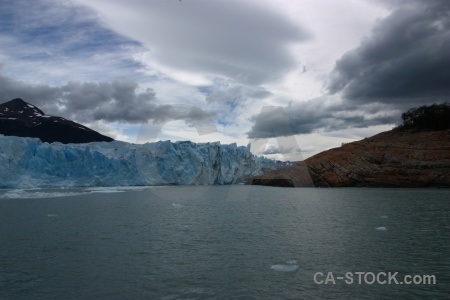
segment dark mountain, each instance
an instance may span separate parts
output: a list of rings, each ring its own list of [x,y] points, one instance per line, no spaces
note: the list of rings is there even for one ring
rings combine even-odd
[[[35,106],[17,98],[0,105],[0,134],[9,136],[30,137],[39,138],[41,141],[50,143],[54,142],[69,143],[84,143],[104,141],[108,142],[113,140],[112,138],[105,136],[78,123],[60,117],[45,115],[45,113]]]

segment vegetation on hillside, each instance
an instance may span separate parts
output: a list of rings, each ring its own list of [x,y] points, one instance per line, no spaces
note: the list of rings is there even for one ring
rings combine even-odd
[[[406,129],[426,130],[437,131],[450,129],[450,105],[447,103],[438,104],[426,105],[415,108],[412,108],[402,114],[403,124],[399,126],[399,130]]]

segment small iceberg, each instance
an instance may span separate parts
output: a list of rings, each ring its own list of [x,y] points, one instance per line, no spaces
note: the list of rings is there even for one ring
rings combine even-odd
[[[124,190],[120,190],[115,188],[97,187],[99,188],[92,188],[86,189],[91,193],[116,193],[125,192]]]
[[[388,217],[387,215],[381,215],[380,218],[385,219],[389,218]]]
[[[272,270],[282,272],[292,272],[296,271],[299,267],[299,266],[297,262],[298,261],[293,260],[289,261],[284,264],[280,264],[272,265],[271,268]]]
[[[183,207],[183,205],[176,203],[172,203],[171,206],[175,208],[179,208]]]
[[[385,231],[388,229],[386,227],[382,226],[381,227],[377,227],[376,230],[381,231]]]

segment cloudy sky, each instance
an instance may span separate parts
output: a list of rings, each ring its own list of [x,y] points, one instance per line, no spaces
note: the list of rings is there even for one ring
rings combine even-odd
[[[119,140],[141,142],[163,139],[246,144],[250,142],[254,152],[273,158],[297,160],[346,142],[357,140],[390,129],[400,122],[401,112],[419,105],[450,100],[450,1],[441,0],[416,1],[360,0],[333,1],[325,0],[134,0],[5,0],[0,2],[0,103],[19,97],[39,107],[48,114],[69,118]]]

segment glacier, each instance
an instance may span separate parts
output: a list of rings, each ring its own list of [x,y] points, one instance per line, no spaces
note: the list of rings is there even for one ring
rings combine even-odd
[[[0,135],[0,188],[62,187],[91,186],[145,186],[168,185],[209,185],[216,184],[220,185],[242,183],[252,177],[277,168],[275,161],[253,155],[250,150],[250,146],[245,147],[234,144],[223,145],[219,142],[205,143],[159,141],[154,143],[135,144],[118,141],[108,142],[96,142],[81,144],[46,143],[36,138],[28,138]]]

